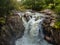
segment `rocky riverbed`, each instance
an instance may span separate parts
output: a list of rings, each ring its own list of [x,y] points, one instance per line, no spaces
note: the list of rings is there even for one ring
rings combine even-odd
[[[38,19],[44,18],[42,25],[44,27],[42,29],[43,29],[43,32],[45,36],[44,37],[47,42],[49,42],[49,43],[54,43],[54,41],[52,36],[52,32],[51,32],[53,25],[55,21],[55,14],[52,13],[46,13],[45,11],[43,14],[42,12],[34,12],[34,11],[29,11],[29,10],[25,12],[20,12],[18,13],[18,12],[12,16],[10,16],[7,18],[7,22],[6,25],[2,27],[3,28],[1,32],[1,36],[0,36],[0,45],[17,45],[17,44],[15,44],[15,42],[18,39],[22,38],[23,35],[24,35],[24,31],[25,31],[26,27],[25,27],[26,25],[25,24],[33,17],[36,18],[36,21]],[[27,21],[25,23],[22,21],[22,17],[24,18],[24,20]],[[23,23],[24,23],[24,24]],[[53,42],[52,41],[53,41]],[[32,45],[32,44],[31,45]],[[36,44],[35,45],[36,45]]]

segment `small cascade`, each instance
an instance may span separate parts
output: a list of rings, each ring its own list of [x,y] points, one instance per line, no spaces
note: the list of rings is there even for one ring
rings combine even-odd
[[[33,17],[31,18],[30,19],[28,22],[23,18],[25,17],[22,17],[24,28],[25,26],[25,29],[23,37],[19,39],[16,41],[16,45],[51,45],[53,44],[49,44],[46,40],[45,42],[44,37],[42,26],[42,25],[44,18],[40,16],[44,14],[37,13],[33,14],[35,15],[29,14]]]

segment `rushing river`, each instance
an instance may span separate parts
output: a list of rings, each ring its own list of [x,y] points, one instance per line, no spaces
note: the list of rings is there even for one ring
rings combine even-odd
[[[23,18],[25,17],[22,17],[24,28],[25,26],[25,29],[23,37],[19,39],[16,41],[16,45],[51,45],[53,44],[49,44],[45,39],[44,41],[44,36],[43,32],[42,25],[44,19],[43,14],[37,13],[33,13],[35,14],[31,14],[32,18],[31,16],[28,22]]]

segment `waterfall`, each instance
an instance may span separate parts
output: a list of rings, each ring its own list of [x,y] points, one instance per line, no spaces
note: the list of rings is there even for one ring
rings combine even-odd
[[[49,44],[46,40],[45,42],[44,37],[42,26],[42,25],[44,18],[43,18],[39,16],[43,14],[37,13],[34,14],[36,15],[32,15],[31,13],[32,17],[28,22],[23,18],[25,17],[22,17],[23,24],[25,28],[24,34],[22,38],[21,38],[16,41],[16,45],[51,45],[53,44]]]

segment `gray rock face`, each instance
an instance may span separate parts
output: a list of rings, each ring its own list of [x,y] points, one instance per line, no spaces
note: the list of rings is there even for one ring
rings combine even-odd
[[[23,33],[24,33],[24,29],[25,29],[23,25],[23,23],[19,16],[17,15],[15,16],[11,16],[7,18],[7,24],[3,27],[0,38],[0,45],[15,45],[15,40],[22,37]]]

